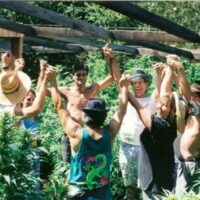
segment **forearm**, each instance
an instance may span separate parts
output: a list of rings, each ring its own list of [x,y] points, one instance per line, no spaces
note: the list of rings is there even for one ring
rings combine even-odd
[[[120,104],[119,108],[120,107],[119,109],[121,113],[121,116],[124,116],[126,112],[127,108],[128,98],[128,88],[124,86],[121,88],[121,93]]]
[[[184,70],[183,67],[179,67],[181,68],[177,68],[178,83],[178,87],[180,92],[185,98],[188,102],[190,100],[191,96],[191,89],[188,81]]]
[[[111,67],[113,72],[113,76],[115,81],[119,82],[119,81],[121,77],[121,72],[119,67],[117,63],[115,58],[114,58],[112,59],[111,60]]]
[[[165,71],[165,74],[163,80],[161,84],[160,91],[160,97],[167,96],[165,95],[170,95],[172,91],[171,88],[171,82],[173,74],[173,72],[171,68],[171,67],[168,66]]]
[[[36,91],[39,91],[40,88],[43,80],[45,76],[45,71],[41,71],[38,78],[36,89]]]

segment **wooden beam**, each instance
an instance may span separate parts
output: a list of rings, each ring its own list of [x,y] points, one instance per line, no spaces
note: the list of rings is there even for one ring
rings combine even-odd
[[[92,48],[92,47],[98,49],[98,50],[102,50],[102,48],[105,44],[105,42],[101,41],[93,40],[95,39],[90,39],[79,37],[57,37],[53,38],[59,41],[62,41],[76,44],[80,45],[84,48],[86,48],[88,46]],[[111,43],[109,43],[109,46],[115,51],[121,52],[129,54],[135,54],[135,55],[139,54],[137,48],[130,47],[125,45],[118,45]],[[44,38],[44,35],[43,36]]]
[[[137,48],[141,55],[146,55],[155,56],[159,56],[164,57],[168,55],[168,53],[163,52],[147,48],[137,47]],[[191,49],[190,50],[190,51],[193,55],[195,59],[196,60],[200,60],[200,52],[199,50]],[[134,45],[133,47],[135,47]]]
[[[24,52],[30,53],[28,52],[33,52],[33,51],[38,53],[42,53],[55,54],[59,54],[63,53],[64,54],[69,53],[73,53],[73,52],[65,50],[55,49],[56,48],[51,48],[40,46],[30,46],[26,44],[24,44],[24,48],[23,46]]]
[[[7,37],[5,38],[10,37],[23,37],[23,34],[21,34],[17,32],[12,31],[1,28],[0,29],[0,37]],[[3,27],[1,25],[1,21],[0,23],[0,27]]]
[[[163,44],[150,42],[146,41],[134,41],[134,45],[141,45],[145,47],[151,48],[157,50],[165,52],[172,53],[183,56],[190,59],[193,59],[193,55],[189,52],[181,50],[178,50],[178,48],[171,47]],[[82,45],[92,45],[96,44],[96,47],[100,48],[99,47],[100,43],[99,43],[95,40],[96,43],[93,43],[95,42],[91,40],[87,40],[84,44],[84,39],[76,38],[70,38],[66,37],[62,40],[76,43],[80,43],[82,40]],[[128,42],[128,44],[131,44],[132,40],[131,41],[129,37],[124,36],[124,34],[119,34],[118,32],[117,36],[119,39],[119,40]],[[48,33],[43,31],[43,33],[45,35],[40,35],[44,37],[49,37],[51,30],[52,29],[48,29]],[[124,51],[125,50],[125,46],[122,50],[119,50],[123,48],[112,45],[113,49],[116,50]],[[32,27],[30,27],[36,31],[33,32],[37,34],[37,29],[35,29]],[[43,45],[51,45],[48,42],[47,43],[43,43]],[[135,53],[138,53],[137,50],[133,50],[132,49],[132,53],[135,51]],[[60,38],[61,41],[61,34],[57,33],[59,34],[58,40]],[[22,30],[25,30],[26,27],[24,26]],[[126,54],[128,50],[128,48],[127,47],[126,50]],[[55,34],[55,31],[52,32]],[[21,24],[20,28],[22,26]],[[16,28],[16,23],[15,26]],[[103,45],[102,43],[102,45],[101,48]],[[63,48],[62,46],[61,49]],[[41,34],[41,32],[39,33]],[[48,47],[50,46],[46,46]],[[57,47],[58,49],[58,46]]]
[[[43,46],[51,48],[66,50],[72,51],[78,53],[82,52],[83,50],[84,52],[84,49],[80,47],[72,45],[68,45],[68,44],[56,41],[49,39],[37,38],[29,37],[25,37],[24,39],[24,43],[28,44],[32,46]]]
[[[161,43],[148,41],[144,41],[140,40],[142,41],[131,41],[133,42],[127,41],[128,46],[129,45],[135,45],[133,46],[137,45],[149,48],[160,51],[172,54],[174,54],[185,57],[189,59],[194,59],[194,57],[192,53],[186,50],[181,49],[169,46]]]
[[[124,35],[124,37],[128,38],[126,39],[130,41],[147,40],[145,41],[165,42],[182,43],[187,42],[187,41],[181,38],[171,34],[165,33],[167,32],[159,31],[146,31],[128,30],[112,30],[115,36],[120,35]]]
[[[32,27],[27,25],[19,24],[14,22],[10,23],[10,21],[5,19],[0,18],[0,28],[2,24],[2,26],[10,30],[15,30],[26,35],[27,36],[39,36],[52,39],[55,40],[75,43],[78,44],[85,46],[91,46],[100,49],[105,45],[105,42],[99,41],[95,39],[90,39],[89,34],[74,30],[65,28],[49,28],[43,29],[39,27]],[[113,50],[127,53],[132,54],[138,54],[138,53],[137,49],[121,45],[110,44],[113,49]],[[79,37],[65,37],[68,36],[67,33],[71,33],[69,35],[74,36],[73,32],[74,33],[79,36],[87,35],[88,37],[87,38]]]
[[[131,3],[127,2],[117,1],[119,2],[98,2],[99,4],[104,6],[115,11],[125,15],[133,19],[136,19],[147,24],[165,31],[192,42],[200,43],[200,37],[197,33],[177,24],[169,20],[152,13],[135,5]]]
[[[124,30],[110,29],[110,31],[112,31],[114,35],[118,35],[118,34],[122,35],[129,40],[143,40],[165,42],[174,42],[179,43],[186,42],[186,40],[168,33],[159,31],[146,31],[128,30]],[[86,33],[69,28],[61,27],[42,27],[34,26],[34,28],[36,31],[38,35],[49,35],[50,37],[54,37],[56,34],[56,37],[80,37],[89,38],[87,39],[96,38]]]
[[[32,5],[22,1],[16,1],[18,2],[12,1],[0,1],[0,6],[4,8],[27,14],[27,15],[39,18],[43,20],[49,21],[53,23],[62,25],[68,27],[85,32],[95,36],[95,37],[99,37],[104,39],[108,39],[113,38],[112,34],[113,33],[108,30],[99,27],[79,20],[74,19],[62,14],[57,13],[53,11],[40,7]]]

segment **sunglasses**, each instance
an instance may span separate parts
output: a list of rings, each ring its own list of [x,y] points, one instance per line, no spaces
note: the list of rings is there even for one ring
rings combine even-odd
[[[82,77],[80,76],[84,77],[87,76],[87,73],[82,72],[84,73],[78,72],[75,74],[77,77]]]

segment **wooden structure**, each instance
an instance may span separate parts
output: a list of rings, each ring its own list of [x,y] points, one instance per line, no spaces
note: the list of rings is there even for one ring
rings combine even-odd
[[[2,51],[9,50],[11,50],[13,53],[15,57],[22,57],[23,47],[23,39],[24,35],[20,33],[15,32],[0,28],[0,39],[1,37],[0,44],[0,50],[2,47]]]
[[[136,55],[144,52],[151,55],[165,55],[162,53],[173,53],[191,59],[200,59],[200,54],[191,50],[181,49],[168,45],[163,44],[162,42],[187,42],[200,43],[200,35],[181,26],[170,21],[127,2],[95,2],[102,6],[128,16],[128,17],[136,19],[162,30],[161,32],[143,32],[128,30],[116,30],[101,28],[95,25],[71,18],[65,15],[40,7],[29,4],[23,1],[0,1],[0,7],[1,7],[41,19],[56,24],[56,27],[38,27],[31,25],[25,25],[4,19],[0,18],[0,27],[12,31],[17,32],[24,35],[23,47],[27,52],[28,50],[52,52],[54,48],[56,52],[72,52],[79,53],[83,51],[97,50],[102,48],[106,41],[120,41],[124,45],[117,45],[113,43],[110,44],[115,51]],[[19,45],[18,51],[21,51],[23,45]],[[22,43],[22,39],[17,44]],[[18,50],[13,48],[14,52]]]

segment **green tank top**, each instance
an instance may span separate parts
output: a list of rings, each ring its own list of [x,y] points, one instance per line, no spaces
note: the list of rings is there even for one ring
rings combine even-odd
[[[84,128],[82,132],[82,138],[81,143],[77,152],[74,156],[71,157],[70,168],[70,185],[73,186],[77,187],[81,190],[91,190],[99,188],[101,188],[106,185],[110,182],[110,176],[111,152],[111,141],[110,134],[107,128],[104,128],[103,131],[102,137],[97,140],[94,140],[88,133],[87,129]]]

